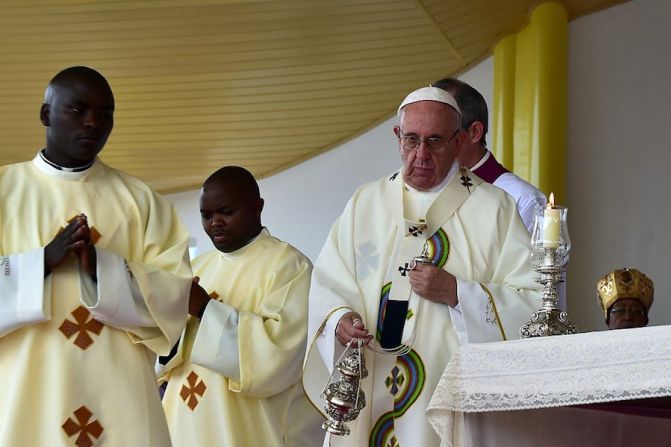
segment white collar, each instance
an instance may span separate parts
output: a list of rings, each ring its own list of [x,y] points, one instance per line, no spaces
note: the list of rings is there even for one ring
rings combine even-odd
[[[99,162],[98,158],[96,157],[92,165],[80,171],[66,170],[57,166],[51,162],[46,161],[40,151],[32,160],[33,163],[39,170],[48,175],[60,178],[65,180],[76,181],[88,175]]]
[[[95,158],[90,162],[85,165],[78,167],[73,168],[61,166],[49,160],[46,156],[46,149],[43,149],[38,153],[42,160],[54,168],[58,170],[69,172],[80,172],[88,170],[95,162]]]
[[[480,167],[488,160],[491,155],[491,153],[488,149],[485,154],[480,160],[480,161],[470,168],[471,173]]]
[[[246,244],[238,249],[234,251],[230,252],[220,252],[223,259],[233,260],[240,257],[244,255],[252,245],[259,240],[267,238],[271,236],[269,231],[264,225],[261,230],[258,235],[257,235]]]

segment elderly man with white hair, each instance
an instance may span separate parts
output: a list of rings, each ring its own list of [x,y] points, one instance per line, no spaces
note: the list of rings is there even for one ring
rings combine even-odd
[[[365,358],[369,374],[361,383],[367,402],[356,421],[349,424],[353,432],[348,436],[326,435],[325,446],[439,446],[440,440],[432,431],[425,416],[426,406],[452,353],[463,343],[498,341],[519,337],[519,328],[539,306],[540,298],[529,258],[529,236],[517,212],[514,200],[503,191],[484,182],[459,165],[457,155],[465,136],[461,128],[461,115],[455,99],[443,89],[425,87],[412,92],[398,107],[399,125],[394,128],[403,165],[400,170],[357,190],[332,228],[315,266],[310,294],[308,347],[303,384],[314,405],[322,409],[321,392],[346,343],[356,337],[366,343]]]

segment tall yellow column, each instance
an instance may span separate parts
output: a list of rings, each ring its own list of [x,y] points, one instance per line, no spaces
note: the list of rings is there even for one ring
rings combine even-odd
[[[568,31],[566,10],[557,3],[544,3],[533,10],[528,26],[515,35],[504,38],[496,46],[494,52],[494,141],[503,148],[495,150],[504,165],[548,194],[552,190],[560,203],[565,199],[565,165],[567,109],[567,73]]]
[[[512,168],[514,161],[514,150],[513,137],[514,133],[515,81],[516,35],[506,37],[499,42],[494,49],[494,85],[493,112],[493,150],[497,160],[505,166]]]

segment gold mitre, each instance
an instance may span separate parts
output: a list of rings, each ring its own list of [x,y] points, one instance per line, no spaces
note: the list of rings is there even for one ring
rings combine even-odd
[[[649,310],[653,302],[654,288],[653,282],[644,274],[635,269],[624,268],[616,270],[600,279],[597,283],[597,289],[598,297],[607,319],[608,310],[615,302],[621,299],[637,299]]]

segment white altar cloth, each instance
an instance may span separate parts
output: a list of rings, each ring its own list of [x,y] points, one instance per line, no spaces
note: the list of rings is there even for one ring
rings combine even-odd
[[[596,332],[572,335],[547,337],[492,343],[464,345],[455,353],[444,372],[427,409],[427,417],[443,441],[442,446],[481,445],[464,441],[473,436],[466,433],[477,425],[479,430],[494,425],[492,417],[498,414],[499,421],[523,415],[528,419],[531,413],[518,410],[526,410],[671,396],[671,325],[644,328]],[[599,423],[625,424],[622,414],[605,421],[603,412],[581,409],[571,409],[582,418],[591,413]],[[492,411],[492,415],[468,418],[468,414]],[[517,429],[507,421],[506,426],[509,433]],[[516,409],[516,414],[502,414]],[[671,426],[666,419],[665,424]]]

